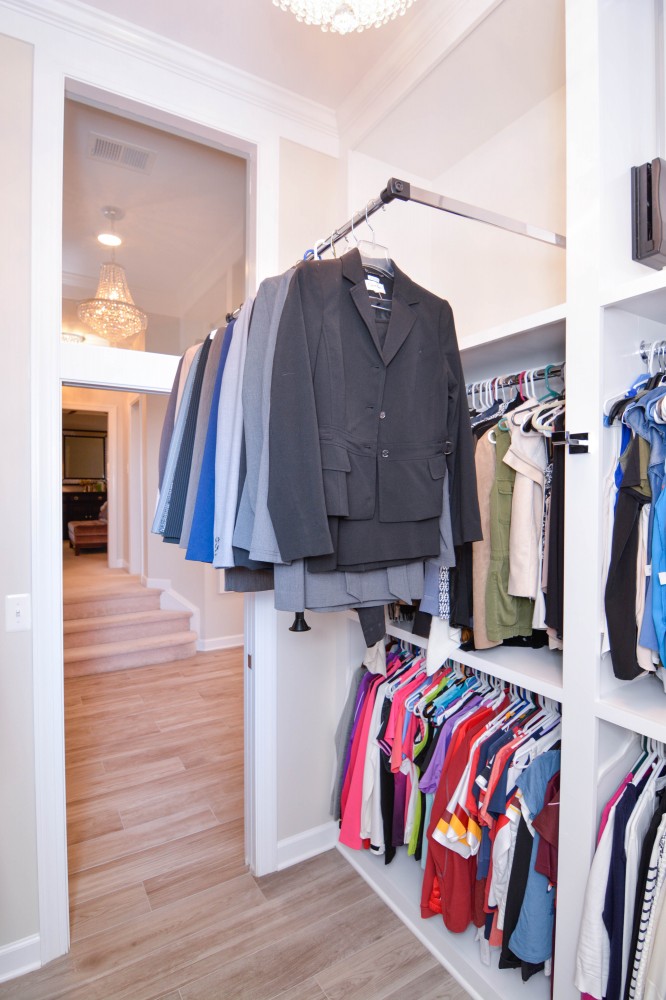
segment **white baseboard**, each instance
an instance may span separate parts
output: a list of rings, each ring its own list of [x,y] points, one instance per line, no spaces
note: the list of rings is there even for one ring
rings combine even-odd
[[[116,558],[117,559],[111,559],[111,557],[108,561],[109,569],[121,569],[128,570],[129,566],[125,560]]]
[[[244,645],[244,634],[224,636],[204,640],[200,639],[197,642],[197,650],[204,652],[240,647]]]
[[[162,593],[160,600],[161,609],[187,611],[192,615],[190,627],[199,637],[201,630],[201,618],[199,608],[187,600],[184,596],[172,589],[170,580],[142,576],[142,584],[148,587],[161,589]]]
[[[327,823],[279,841],[277,845],[277,869],[281,870],[325,852],[335,847],[338,841],[339,829],[338,824],[332,820]]]
[[[37,934],[0,947],[0,983],[16,978],[41,967],[41,953],[40,938]]]

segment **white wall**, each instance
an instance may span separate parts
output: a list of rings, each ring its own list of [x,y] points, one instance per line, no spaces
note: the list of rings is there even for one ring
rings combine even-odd
[[[1,333],[5,372],[0,400],[0,422],[3,428],[3,462],[5,487],[0,493],[3,529],[0,563],[0,594],[30,593],[32,589],[30,498],[33,485],[29,456],[31,444],[30,367],[30,232],[26,222],[31,212],[31,157],[32,47],[0,35],[0,129],[13,140],[2,143],[3,153],[0,159],[0,210],[4,231],[12,237],[0,241],[0,271],[4,301]],[[0,947],[34,934],[38,928],[35,816],[35,774],[32,695],[31,632],[8,633],[0,629],[0,798],[2,817],[0,824]]]
[[[481,330],[565,302],[565,251],[467,219],[429,210],[433,218],[433,268],[431,289],[451,301],[459,340]],[[432,189],[441,194],[565,235],[565,93],[561,89],[507,127],[432,182]]]

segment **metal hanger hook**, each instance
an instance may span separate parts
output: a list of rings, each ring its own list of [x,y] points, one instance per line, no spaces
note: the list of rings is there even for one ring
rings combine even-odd
[[[365,208],[365,221],[372,234],[372,239],[373,247],[376,243],[376,235],[374,229],[369,222],[368,213],[368,205],[371,203],[367,202]]]

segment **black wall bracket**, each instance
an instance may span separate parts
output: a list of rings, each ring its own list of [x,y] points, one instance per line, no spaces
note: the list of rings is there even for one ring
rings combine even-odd
[[[554,446],[568,446],[569,454],[588,454],[588,432],[579,432],[559,431],[552,434],[551,439]]]

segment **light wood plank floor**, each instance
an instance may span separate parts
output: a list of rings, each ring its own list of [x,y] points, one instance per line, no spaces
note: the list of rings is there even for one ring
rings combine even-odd
[[[66,682],[67,789],[72,947],[69,954],[42,969],[0,987],[0,997],[21,1000],[313,1000],[461,1000],[467,996],[335,851],[271,876],[255,880],[244,865],[243,802],[242,658],[240,649],[199,655],[178,663],[71,679]]]

